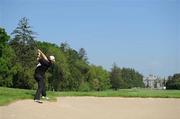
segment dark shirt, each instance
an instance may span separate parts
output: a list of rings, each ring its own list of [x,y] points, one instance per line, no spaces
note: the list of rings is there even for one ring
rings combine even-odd
[[[35,71],[35,75],[39,75],[44,76],[47,69],[51,66],[51,62],[49,62],[44,59],[40,59],[39,61],[41,65],[39,67],[38,65]]]

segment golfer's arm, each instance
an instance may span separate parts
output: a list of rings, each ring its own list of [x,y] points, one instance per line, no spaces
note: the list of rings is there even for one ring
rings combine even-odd
[[[41,51],[40,52],[41,56],[40,54],[41,58],[42,58],[46,60],[47,61],[49,61],[45,54]]]
[[[38,62],[41,58],[41,54],[39,49],[37,52],[37,60]]]
[[[37,62],[38,61],[43,58],[40,56],[38,56],[37,58]]]

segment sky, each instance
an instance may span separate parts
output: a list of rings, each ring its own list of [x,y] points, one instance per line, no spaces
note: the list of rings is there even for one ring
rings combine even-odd
[[[77,50],[81,48],[85,48],[90,63],[103,66],[106,70],[111,70],[114,62],[120,67],[125,67],[134,68],[145,76],[152,74],[162,77],[166,77],[175,73],[180,73],[180,20],[180,0],[0,0],[0,27],[4,27],[9,35],[16,27],[19,21],[23,17],[27,17],[32,28],[32,30],[38,33],[37,40],[53,43],[59,45],[63,42],[67,42],[71,47]]]

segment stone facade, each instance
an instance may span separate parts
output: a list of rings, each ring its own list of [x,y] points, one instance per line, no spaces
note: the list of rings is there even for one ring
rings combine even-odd
[[[144,82],[146,88],[159,89],[165,89],[165,84],[166,80],[164,79],[162,79],[157,76],[153,75],[149,75],[149,76],[143,78],[143,82]]]

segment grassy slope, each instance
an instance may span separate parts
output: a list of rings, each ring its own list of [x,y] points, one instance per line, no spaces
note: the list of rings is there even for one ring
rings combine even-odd
[[[54,100],[59,96],[89,96],[106,97],[141,97],[146,98],[150,97],[157,98],[180,98],[180,90],[159,90],[141,89],[122,89],[117,91],[108,90],[110,91],[92,92],[48,92],[48,96],[52,99],[50,100]],[[6,88],[0,87],[0,105],[5,105],[17,100],[24,99],[33,99],[33,96],[35,92],[34,90],[28,90],[18,89]]]

